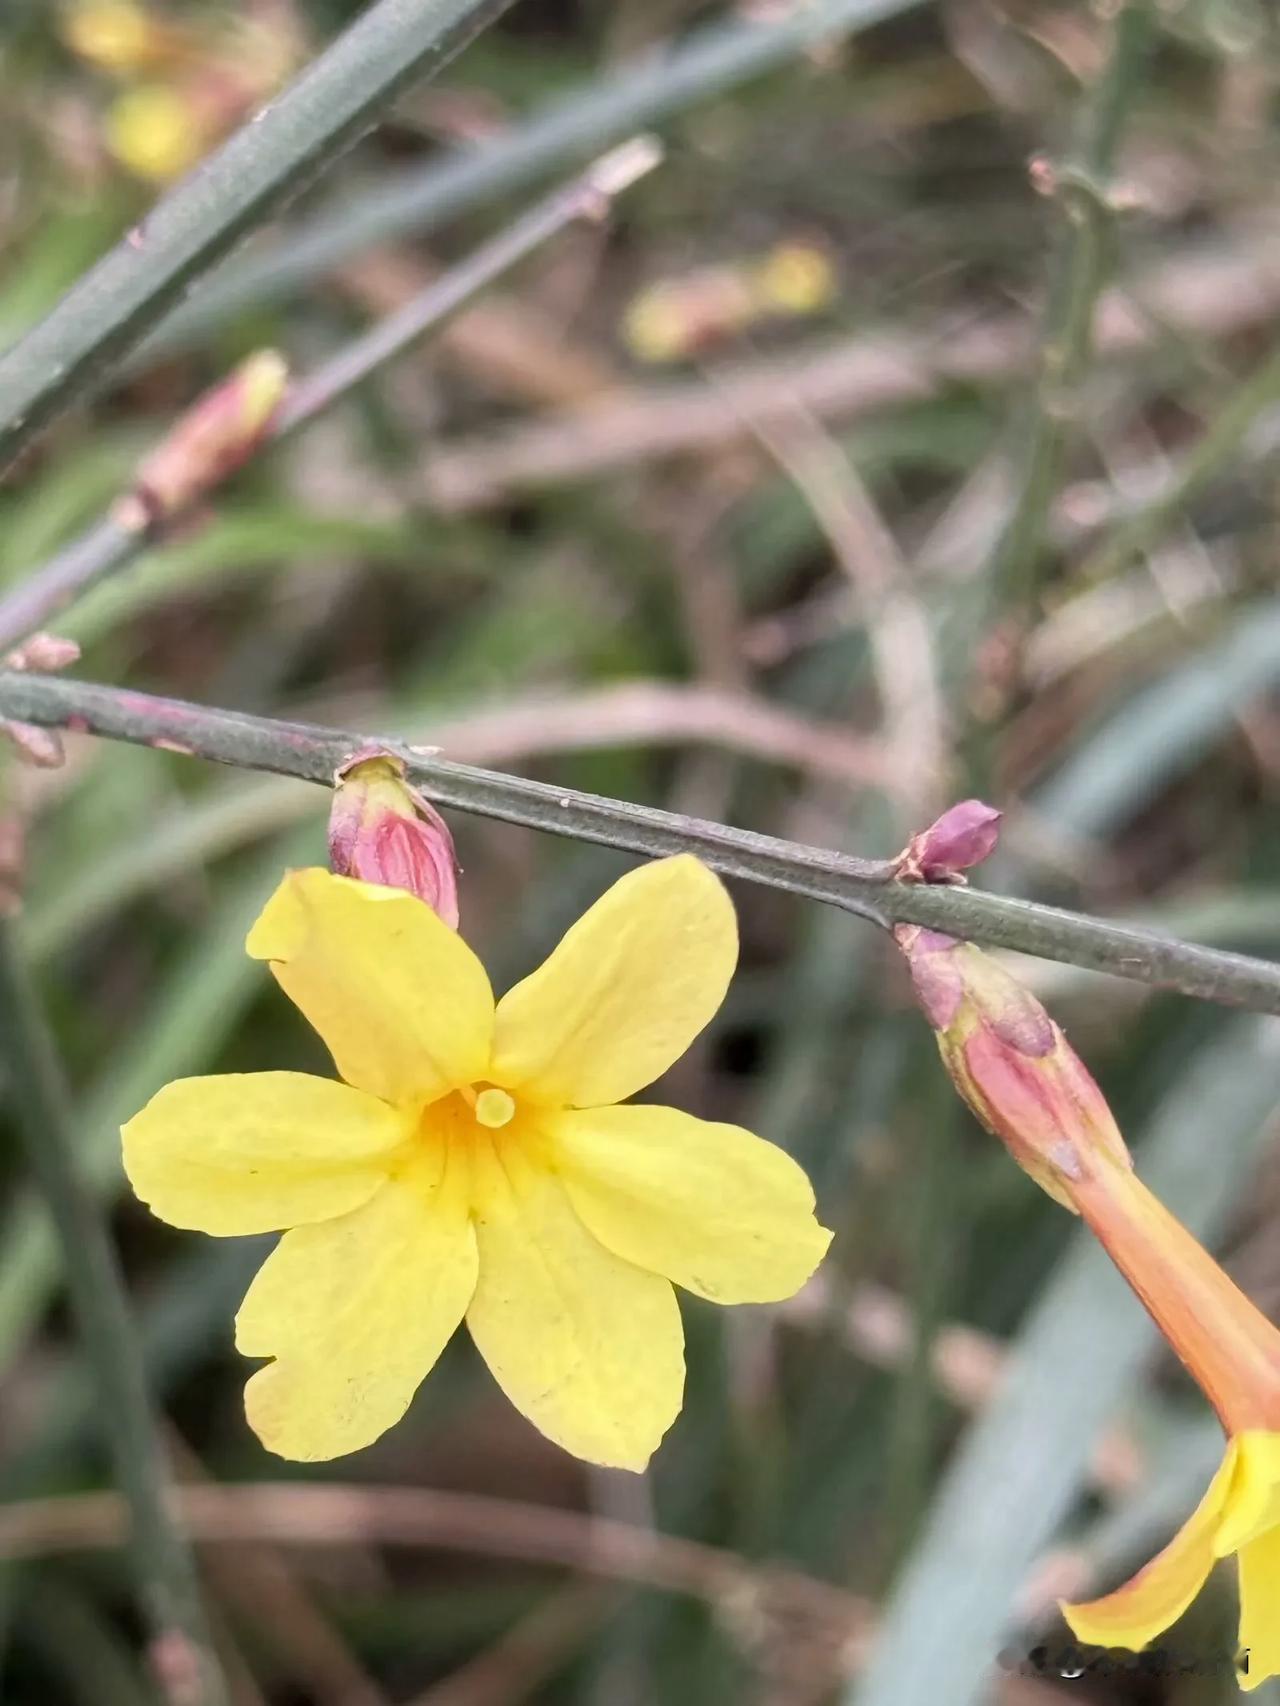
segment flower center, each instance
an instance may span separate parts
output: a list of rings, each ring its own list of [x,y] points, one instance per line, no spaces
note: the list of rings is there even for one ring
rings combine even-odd
[[[474,1119],[483,1126],[493,1129],[501,1128],[511,1121],[517,1109],[513,1098],[506,1091],[496,1087],[488,1087],[477,1094],[474,1105]]]

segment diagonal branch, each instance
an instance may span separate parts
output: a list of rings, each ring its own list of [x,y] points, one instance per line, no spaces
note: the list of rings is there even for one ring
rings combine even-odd
[[[1036,574],[1062,461],[1071,440],[1079,391],[1092,357],[1096,309],[1110,264],[1115,205],[1112,177],[1126,121],[1139,96],[1154,21],[1150,0],[1124,0],[1115,14],[1109,56],[1101,75],[1081,106],[1074,157],[1060,167],[1048,167],[1049,181],[1067,220],[1059,245],[1041,339],[1041,372],[1018,438],[1022,445],[1017,498],[992,563],[991,584],[996,597],[1010,594],[1025,613],[1034,601]]]
[[[68,292],[45,319],[0,358],[0,473],[54,416],[95,391],[189,285],[231,249],[239,238],[279,210],[363,132],[401,91],[417,78],[440,70],[481,28],[505,10],[512,0],[378,0],[282,93],[158,203],[151,214]]]
[[[692,851],[721,873],[834,905],[883,926],[908,922],[1222,1003],[1280,1015],[1280,965],[1033,903],[959,887],[907,884],[894,880],[892,861],[871,861],[695,818],[450,762],[402,745],[409,777],[441,805],[654,857]],[[0,719],[101,735],[233,765],[328,784],[339,764],[368,739],[365,734],[279,721],[59,677],[0,672]]]
[[[468,304],[470,300],[545,242],[578,220],[603,219],[614,197],[659,163],[660,144],[642,135],[616,148],[525,213],[457,265],[446,271],[394,312],[381,319],[291,386],[263,441],[272,444],[310,423],[381,367]],[[135,497],[115,504],[83,533],[29,573],[12,592],[0,598],[0,655],[20,642],[102,580],[123,570],[148,548],[162,531]],[[165,528],[173,526],[173,515],[164,517]]]
[[[421,164],[398,169],[321,209],[264,252],[239,260],[210,279],[199,295],[172,314],[146,344],[148,355],[188,346],[248,306],[287,297],[352,256],[407,233],[422,236],[480,204],[525,188],[557,169],[746,82],[831,41],[921,7],[923,0],[791,0],[769,18],[738,17],[697,30],[686,40],[643,55],[555,101],[497,138]]]

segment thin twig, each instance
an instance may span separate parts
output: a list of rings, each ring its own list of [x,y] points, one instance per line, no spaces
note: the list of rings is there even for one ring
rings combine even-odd
[[[401,746],[409,777],[441,805],[655,857],[690,851],[724,874],[832,904],[887,928],[893,922],[913,922],[961,937],[1114,974],[1134,981],[1260,1012],[1280,1015],[1280,965],[1033,903],[959,887],[893,881],[893,862],[869,860],[639,805],[453,763]],[[101,735],[249,769],[262,770],[329,784],[337,767],[368,739],[367,735],[274,720],[53,676],[0,672],[0,718]]]
[[[186,1533],[201,1544],[264,1543],[295,1546],[346,1546],[429,1547],[559,1566],[610,1579],[636,1582],[718,1603],[753,1591],[763,1598],[785,1597],[856,1631],[866,1623],[867,1604],[834,1584],[789,1569],[773,1570],[707,1544],[570,1509],[434,1488],[328,1483],[244,1483],[179,1488],[174,1498]],[[126,1526],[126,1508],[116,1493],[98,1493],[14,1502],[0,1508],[0,1558],[26,1558],[117,1544]]]
[[[17,952],[11,926],[0,919],[0,1055],[7,1068],[8,1092],[33,1173],[45,1198],[60,1241],[70,1297],[98,1394],[99,1409],[122,1495],[113,1498],[120,1528],[128,1528],[144,1613],[151,1632],[153,1661],[172,1701],[222,1706],[228,1697],[212,1651],[192,1555],[169,1510],[170,1487],[149,1400],[143,1364],[121,1276],[101,1210],[79,1180],[74,1124],[69,1094],[32,985]]]
[[[94,393],[191,283],[324,170],[415,80],[439,71],[482,27],[503,12],[511,0],[378,0],[275,100],[256,114],[215,153],[162,199],[143,222],[77,283],[45,318],[0,359],[0,472],[58,413]]]
[[[929,618],[912,584],[910,571],[851,460],[810,412],[797,405],[790,419],[751,423],[754,434],[806,499],[853,591],[872,660],[881,709],[886,756],[904,808],[915,815],[907,831],[935,815],[941,806],[949,760],[944,732],[945,714],[939,691]]]
[[[630,388],[624,396],[590,398],[519,423],[442,443],[423,470],[423,495],[432,505],[455,513],[505,501],[514,493],[593,477],[616,469],[703,451],[738,440],[748,432],[744,423],[782,419],[799,403],[821,419],[853,421],[895,405],[931,398],[952,384],[1000,386],[1028,373],[1035,349],[1032,329],[1020,312],[947,325],[929,334],[879,332],[839,341],[817,340],[785,355],[746,360],[719,368],[714,389],[703,378],[662,380]],[[1159,264],[1103,295],[1096,317],[1096,350],[1119,360],[1152,347],[1157,324],[1164,334],[1209,340],[1273,322],[1280,307],[1280,240],[1263,230],[1250,242],[1209,251],[1203,244],[1164,256]]]
[[[1280,343],[1269,356],[1222,404],[1204,434],[1183,457],[1147,503],[1128,515],[1092,549],[1077,572],[1081,580],[1105,581],[1124,569],[1132,558],[1148,550],[1196,497],[1236,456],[1260,416],[1280,398]]]
[[[1046,169],[1067,220],[1054,270],[1041,340],[1041,370],[1019,438],[1022,447],[1017,496],[991,565],[991,597],[1024,613],[1031,604],[1050,511],[1072,427],[1078,391],[1092,357],[1096,308],[1109,265],[1115,200],[1112,178],[1123,127],[1138,94],[1152,27],[1151,0],[1123,0],[1112,26],[1111,49],[1101,74],[1082,105],[1073,159]]]
[[[652,137],[640,135],[612,151],[519,218],[472,254],[322,365],[313,375],[292,387],[268,436],[277,439],[306,423],[429,330],[436,327],[544,243],[580,219],[599,220],[605,215],[614,198],[661,162],[661,145]]]
[[[923,0],[801,0],[770,22],[739,18],[699,32],[683,43],[647,55],[555,102],[506,134],[438,161],[390,172],[314,215],[263,255],[239,261],[210,280],[193,301],[175,312],[142,351],[147,355],[187,346],[247,307],[287,296],[345,260],[404,234],[424,235],[487,200],[525,188],[552,172],[799,56],[823,43],[917,8]]]
[[[616,196],[659,162],[662,150],[653,138],[637,137],[606,155],[525,214],[290,388],[263,441],[276,442],[307,424],[426,333],[440,325],[539,246],[579,219],[600,219]],[[19,643],[96,584],[128,566],[156,539],[144,504],[119,503],[82,535],[28,574],[9,596],[0,600],[0,654]]]

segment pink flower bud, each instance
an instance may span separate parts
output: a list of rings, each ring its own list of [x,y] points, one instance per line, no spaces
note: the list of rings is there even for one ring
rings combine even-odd
[[[200,500],[250,458],[267,433],[287,388],[287,369],[283,358],[274,351],[260,351],[246,359],[227,377],[204,394],[177,422],[141,465],[126,505],[125,521],[135,525],[135,512],[140,508],[142,525],[154,526],[172,520]]]
[[[63,669],[78,661],[81,654],[78,642],[40,630],[3,657],[3,667],[14,670],[52,673]]]
[[[386,886],[405,889],[426,902],[447,924],[456,929],[459,919],[456,858],[451,834],[443,818],[418,791],[407,785],[403,761],[381,747],[360,748],[335,774],[335,791],[329,823],[330,867],[335,873]]]
[[[925,830],[913,837],[896,862],[895,873],[899,880],[931,883],[955,881],[958,873],[977,865],[989,856],[997,844],[1002,813],[979,800],[970,799],[952,806]]]
[[[1032,992],[978,947],[917,926],[898,925],[893,936],[907,960],[916,997],[935,1034],[943,1062],[958,1091],[982,1124],[1002,1141],[1019,1164],[1058,1202],[1078,1213],[1073,1189],[1107,1163],[1131,1166],[1126,1146],[1099,1088],[1059,1028]]]

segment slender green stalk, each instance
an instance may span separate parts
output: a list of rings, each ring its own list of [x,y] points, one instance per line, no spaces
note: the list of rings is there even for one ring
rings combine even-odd
[[[141,508],[131,515],[108,512],[74,540],[28,574],[12,592],[0,600],[0,655],[6,652],[44,626],[91,587],[127,566],[145,549],[150,538]]]
[[[702,31],[680,46],[648,56],[584,87],[503,136],[436,162],[387,174],[321,212],[262,256],[235,262],[210,279],[195,298],[174,313],[145,345],[147,355],[188,345],[247,306],[287,296],[347,258],[409,231],[421,236],[483,202],[526,187],[555,170],[799,56],[824,40],[865,28],[918,7],[924,0],[801,0],[773,22],[737,21]]]
[[[199,1702],[199,1706],[222,1706],[227,1698],[208,1636],[193,1557],[169,1510],[167,1481],[147,1389],[141,1353],[131,1321],[125,1289],[103,1215],[78,1176],[76,1139],[69,1095],[37,997],[18,952],[11,928],[0,920],[0,1056],[7,1069],[8,1093],[33,1173],[50,1212],[60,1244],[70,1298],[97,1391],[99,1414],[109,1442],[118,1484],[129,1509],[132,1549],[142,1605],[152,1636],[152,1653],[160,1679],[172,1679],[172,1698]]]
[[[427,332],[440,326],[485,288],[552,237],[579,219],[602,218],[613,198],[659,162],[661,149],[654,139],[639,137],[611,152],[514,221],[500,233],[292,386],[264,441],[275,442],[306,425]],[[127,567],[154,541],[144,505],[117,506],[49,560],[32,570],[7,598],[0,599],[0,654],[16,645],[99,582]]]
[[[544,243],[580,219],[602,219],[613,198],[659,164],[662,149],[655,139],[638,136],[599,160],[572,181],[558,189],[483,246],[324,363],[315,373],[292,387],[268,437],[277,440],[310,421],[429,330],[433,330]]]
[[[169,306],[246,233],[276,212],[354,141],[407,85],[438,70],[512,0],[378,0],[287,89],[159,202],[144,222],[84,276],[47,316],[0,360],[0,472],[59,413],[96,391]]]
[[[1140,87],[1152,28],[1151,0],[1124,0],[1114,19],[1110,52],[1102,73],[1082,104],[1072,159],[1051,169],[1054,192],[1067,218],[1056,257],[1040,343],[1042,367],[1018,437],[1022,448],[1016,496],[1010,517],[997,546],[990,578],[991,596],[1018,611],[1026,611],[1034,598],[1037,568],[1064,455],[1073,427],[1077,394],[1091,359],[1096,305],[1110,268],[1114,214],[1111,182],[1120,139]]]
[[[916,923],[961,937],[1070,963],[1217,1002],[1280,1015],[1280,965],[1049,907],[957,886],[906,884],[893,880],[893,861],[872,861],[665,811],[454,763],[389,740],[405,759],[409,778],[444,806],[656,857],[691,851],[720,872],[837,906],[885,927],[897,922]],[[101,735],[223,763],[329,784],[336,768],[369,737],[358,733],[267,719],[60,677],[0,672],[0,718]]]
[[[1280,398],[1280,342],[1267,359],[1226,400],[1203,435],[1177,465],[1168,479],[1148,503],[1128,515],[1090,551],[1079,570],[1081,579],[1103,581],[1124,569],[1131,559],[1150,548],[1187,507],[1222,471],[1237,453],[1260,415]]]

